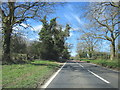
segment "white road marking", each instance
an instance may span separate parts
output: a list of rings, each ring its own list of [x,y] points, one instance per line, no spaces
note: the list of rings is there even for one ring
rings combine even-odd
[[[98,75],[89,70],[88,69],[89,72],[97,77],[103,81],[107,83],[111,83]],[[83,68],[85,67],[80,64],[76,62],[77,64]],[[92,64],[95,65],[97,64]]]
[[[77,64],[83,68],[85,67],[80,64],[76,62]]]
[[[41,88],[47,88],[47,87],[57,75],[65,65],[67,63],[65,62],[63,66],[55,73],[51,76],[49,80],[43,85],[42,84]]]
[[[78,63],[79,65],[80,66],[84,68],[84,66],[82,66],[82,65]]]
[[[88,70],[88,71],[97,77],[103,81],[107,83],[111,83],[110,82],[106,80],[94,73],[92,71]]]

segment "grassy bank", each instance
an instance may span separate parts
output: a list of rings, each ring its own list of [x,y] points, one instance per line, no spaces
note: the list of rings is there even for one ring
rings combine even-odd
[[[48,78],[59,66],[59,64],[53,61],[41,61],[37,60],[35,61],[34,61],[29,64],[19,64],[7,65],[3,65],[2,68],[2,82],[3,88],[36,88],[40,82],[42,84],[46,78]]]
[[[100,65],[106,67],[115,69],[120,70],[120,62],[117,61],[119,60],[103,60],[99,59],[93,60],[83,59],[79,59],[82,61],[86,61]]]
[[[2,60],[2,50],[0,48],[0,60]]]

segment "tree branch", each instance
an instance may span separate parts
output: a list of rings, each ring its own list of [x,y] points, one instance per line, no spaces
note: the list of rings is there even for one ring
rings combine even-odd
[[[2,16],[2,17],[6,17],[6,16],[3,10],[0,8],[0,12]]]
[[[110,5],[114,7],[120,8],[118,4],[117,6],[114,2],[110,2]]]
[[[102,23],[97,19],[95,18],[96,21],[101,25],[107,28],[109,29],[107,30],[110,30],[111,32],[111,30],[108,25]]]

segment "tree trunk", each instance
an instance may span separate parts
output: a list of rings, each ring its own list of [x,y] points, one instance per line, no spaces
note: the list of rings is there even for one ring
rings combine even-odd
[[[89,56],[90,59],[92,56],[91,49],[90,47],[88,51],[90,52],[88,52]]]
[[[11,32],[12,28],[11,31],[9,28],[8,30],[4,30],[5,32],[4,33],[4,37],[3,50],[3,57],[2,58],[3,64],[6,63],[12,63],[11,57],[10,54],[10,44]]]
[[[7,17],[3,11],[4,14],[2,14],[2,24],[4,36],[3,49],[3,57],[2,58],[3,64],[6,63],[12,63],[11,57],[10,54],[10,44],[11,42],[10,41],[12,32],[12,28],[14,24],[14,10],[15,10],[14,6],[14,2],[9,2],[9,6],[8,4],[9,10],[9,15],[8,13]]]
[[[115,57],[115,41],[114,41],[112,42],[111,43],[111,55],[110,59],[113,60]]]

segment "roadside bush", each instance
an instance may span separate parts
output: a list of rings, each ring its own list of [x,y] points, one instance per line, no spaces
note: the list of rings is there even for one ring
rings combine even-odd
[[[27,54],[21,54],[16,53],[12,54],[12,59],[14,63],[26,63],[27,61]]]

